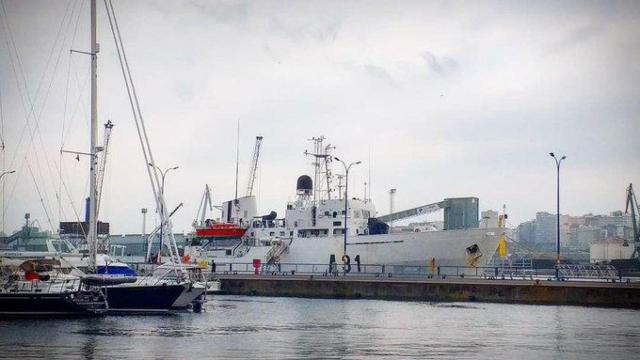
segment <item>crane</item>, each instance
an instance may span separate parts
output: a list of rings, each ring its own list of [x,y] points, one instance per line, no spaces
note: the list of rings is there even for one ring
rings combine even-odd
[[[194,227],[199,226],[203,226],[206,217],[207,207],[211,212],[213,209],[212,199],[209,184],[205,184],[205,188],[200,204],[198,208],[198,212],[196,216],[196,220],[194,220]]]
[[[630,184],[627,189],[627,193],[625,213],[631,212],[631,216],[633,232],[633,241],[635,248],[633,253],[632,258],[636,258],[636,256],[640,256],[640,235],[638,227],[638,222],[637,217],[640,210],[635,194],[633,190],[632,184]]]
[[[253,192],[253,188],[255,180],[260,150],[261,145],[263,137],[261,136],[256,136],[256,140],[254,148],[252,160],[249,174],[247,187],[246,196],[251,196]]]

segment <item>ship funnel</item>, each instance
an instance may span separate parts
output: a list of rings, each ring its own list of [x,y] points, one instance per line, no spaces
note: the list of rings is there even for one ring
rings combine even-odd
[[[301,175],[297,180],[296,191],[298,195],[311,195],[312,193],[313,187],[313,183],[312,179],[308,176],[306,175]]]

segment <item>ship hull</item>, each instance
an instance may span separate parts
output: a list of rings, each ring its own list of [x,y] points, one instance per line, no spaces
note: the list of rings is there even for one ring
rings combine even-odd
[[[130,284],[123,284],[123,285],[103,287],[102,289],[107,299],[109,307],[109,313],[128,312],[165,312],[170,310],[178,299],[186,289],[185,284],[160,284],[155,286]]]
[[[70,299],[71,293],[61,294],[39,294],[35,293],[25,294],[16,294],[4,293],[0,295],[0,315],[5,316],[58,316],[62,315],[67,316],[91,316],[99,313],[75,303]]]
[[[192,283],[192,285],[185,289],[172,305],[172,308],[177,309],[182,309],[186,308],[192,304],[196,299],[205,293],[206,289],[205,285],[201,283]]]
[[[497,248],[500,235],[505,229],[464,229],[458,230],[423,232],[409,232],[375,235],[350,236],[347,240],[346,252],[355,270],[357,255],[363,265],[400,265],[430,267],[461,267],[452,273],[476,274],[475,268],[485,266],[493,256]],[[284,272],[294,268],[299,271],[324,272],[329,269],[328,265],[332,256],[338,265],[342,265],[344,239],[340,237],[309,237],[293,239],[285,252],[276,261],[283,265],[279,268]],[[253,270],[250,266],[254,259],[261,259],[263,264],[269,263],[268,254],[270,247],[256,246],[250,248],[242,257],[204,257],[209,261],[215,261],[218,266],[218,271]],[[244,264],[229,268],[226,264]],[[294,264],[316,264],[311,266],[298,266]],[[473,253],[468,250],[477,247]]]
[[[389,234],[356,236],[347,238],[346,253],[354,264],[355,257],[359,255],[361,264],[381,264],[404,265],[431,266],[435,263],[439,266],[484,266],[490,259],[496,251],[499,239],[500,229],[467,229],[461,230],[395,233]],[[281,262],[294,263],[311,263],[320,264],[329,262],[331,255],[334,255],[337,263],[342,264],[344,242],[343,238],[330,238],[295,238],[289,248],[289,252],[281,257]],[[477,251],[471,254],[468,249],[473,247],[477,245]]]

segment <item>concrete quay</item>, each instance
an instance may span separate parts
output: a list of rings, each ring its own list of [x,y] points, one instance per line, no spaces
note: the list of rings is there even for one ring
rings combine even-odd
[[[485,302],[532,304],[595,306],[601,307],[640,308],[640,283],[633,282],[577,281],[521,280],[493,280],[478,278],[433,278],[405,277],[399,278],[353,276],[279,275],[216,274],[215,278],[221,281],[220,292],[226,294],[257,296],[273,296],[319,298],[375,299],[396,300],[446,302],[466,302],[470,301]]]

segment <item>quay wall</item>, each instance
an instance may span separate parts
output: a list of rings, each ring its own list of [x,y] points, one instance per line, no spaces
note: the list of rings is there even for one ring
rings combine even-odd
[[[439,302],[466,301],[533,304],[596,306],[609,307],[640,308],[640,283],[622,283],[571,281],[521,280],[451,279],[428,279],[418,278],[414,279],[372,278],[309,276],[219,275],[221,293],[240,295],[321,298],[377,299]]]

